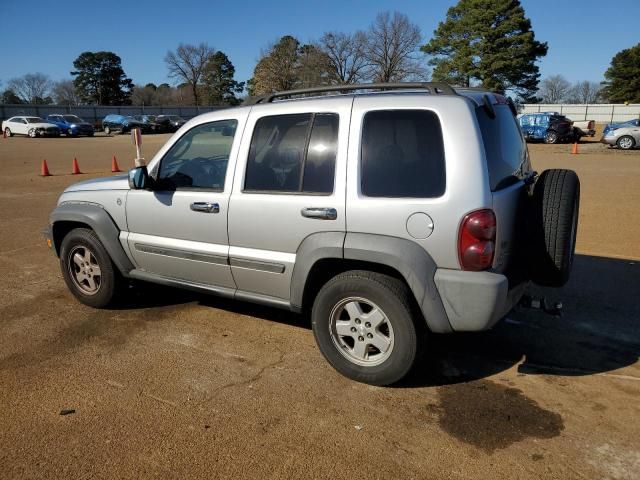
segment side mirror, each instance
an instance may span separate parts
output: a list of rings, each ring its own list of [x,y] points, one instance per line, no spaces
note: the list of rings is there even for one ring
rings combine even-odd
[[[128,171],[129,188],[136,190],[149,188],[151,183],[146,166],[142,166],[140,167],[136,167]]]

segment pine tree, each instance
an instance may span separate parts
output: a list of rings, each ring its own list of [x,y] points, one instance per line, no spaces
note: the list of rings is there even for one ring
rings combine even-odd
[[[614,56],[611,62],[611,65],[605,73],[605,80],[602,95],[612,103],[640,103],[640,43],[633,47],[621,51]]]
[[[462,86],[480,86],[498,92],[511,91],[525,100],[532,98],[537,90],[540,75],[536,60],[547,54],[547,43],[536,41],[530,20],[526,16],[519,0],[460,0],[458,4],[448,9],[446,20],[440,23],[431,41],[422,47],[423,51],[432,56],[429,63],[434,67],[433,80],[445,81]]]
[[[133,82],[126,76],[122,68],[120,57],[114,53],[102,51],[103,52],[84,52],[72,63],[77,71],[72,71],[71,75],[75,76],[74,83],[77,92],[82,102],[103,105],[119,105],[128,104],[133,86]]]

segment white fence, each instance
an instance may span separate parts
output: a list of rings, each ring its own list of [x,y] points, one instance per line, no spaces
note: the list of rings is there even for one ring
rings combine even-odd
[[[589,120],[593,120],[599,123],[605,123],[626,121],[636,118],[640,118],[640,104],[631,104],[627,105],[623,104],[523,104],[521,113],[558,112],[574,121]]]

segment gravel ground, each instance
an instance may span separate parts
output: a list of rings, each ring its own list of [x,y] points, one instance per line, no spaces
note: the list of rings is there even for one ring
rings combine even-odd
[[[570,283],[561,290],[541,292],[565,305],[561,319],[517,310],[491,332],[432,337],[428,355],[408,380],[396,388],[378,388],[351,382],[330,369],[315,346],[308,318],[281,311],[153,286],[138,288],[118,308],[98,311],[80,305],[65,288],[56,258],[49,252],[40,234],[62,188],[78,180],[110,174],[111,156],[116,154],[122,168],[132,166],[132,146],[128,136],[72,139],[0,139],[0,437],[0,478],[322,478],[635,479],[640,478],[640,338],[638,297],[640,281],[640,151],[621,152],[593,142],[582,142],[579,155],[570,155],[571,145],[530,145],[532,160],[537,171],[555,167],[576,169],[583,185],[575,268]],[[143,137],[148,159],[169,137],[165,135]],[[38,177],[41,159],[46,158],[54,177]],[[77,157],[84,176],[70,176],[72,158]]]

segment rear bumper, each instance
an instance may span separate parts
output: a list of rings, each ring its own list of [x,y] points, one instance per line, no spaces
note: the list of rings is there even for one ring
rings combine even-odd
[[[510,289],[507,277],[501,274],[489,272],[473,272],[443,269],[438,269],[435,274],[434,280],[453,331],[481,331],[491,328],[517,304],[522,296],[526,287],[526,282]]]
[[[604,136],[600,139],[600,143],[611,145],[615,145],[617,140],[617,138],[613,137],[604,137]]]

